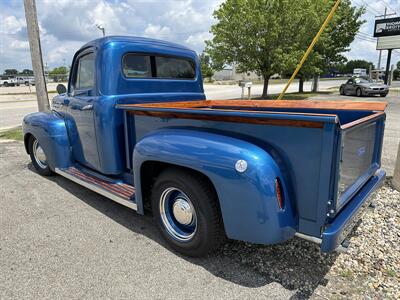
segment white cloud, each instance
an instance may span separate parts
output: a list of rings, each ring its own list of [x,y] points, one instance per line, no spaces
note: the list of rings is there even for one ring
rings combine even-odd
[[[144,32],[144,34],[153,38],[166,39],[170,38],[171,36],[171,30],[170,28],[166,26],[154,25],[150,23],[145,29]]]
[[[10,45],[9,45],[12,50],[22,50],[24,51],[29,50],[29,43],[28,41],[24,41],[14,40],[12,41],[11,41]]]
[[[202,32],[192,35],[189,36],[185,41],[185,43],[194,48],[199,48],[204,46],[204,41],[212,38],[212,34],[207,31],[208,32]]]
[[[9,15],[11,16],[6,16],[4,19],[2,16],[2,20],[0,23],[1,24],[0,29],[1,34],[15,34],[23,28],[21,27],[25,27],[25,20],[21,18],[19,19],[18,19],[13,15]]]

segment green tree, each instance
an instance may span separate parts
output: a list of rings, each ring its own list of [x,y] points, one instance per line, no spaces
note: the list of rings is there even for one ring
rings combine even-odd
[[[18,75],[18,71],[15,69],[5,69],[4,71],[4,75],[13,76]]]
[[[334,3],[334,0],[227,0],[213,13],[218,22],[210,28],[214,36],[212,40],[206,42],[206,50],[210,55],[213,61],[225,64],[237,63],[241,72],[254,71],[264,78],[263,97],[267,97],[269,77],[277,73],[292,73],[300,59],[316,34]],[[321,72],[327,67],[344,60],[342,52],[347,51],[357,32],[362,23],[360,19],[364,9],[352,7],[350,0],[343,0],[336,14],[331,23],[325,30],[318,43],[299,73],[299,78],[303,80]]]
[[[33,76],[34,74],[32,70],[28,69],[23,69],[23,71],[18,74],[28,76]]]
[[[204,79],[208,78],[209,80],[214,74],[214,69],[211,60],[210,56],[203,52],[199,56],[201,68],[202,75]]]
[[[348,74],[352,74],[354,69],[360,68],[365,69],[369,72],[369,69],[371,65],[372,69],[375,69],[374,64],[365,60],[351,60],[347,62],[345,68],[344,73]]]
[[[400,79],[400,61],[398,61],[397,64],[397,69],[395,69],[393,74],[393,78],[396,80]]]
[[[65,66],[61,66],[55,68],[49,72],[49,78],[55,81],[55,82],[66,81],[67,81],[68,77],[68,70]]]
[[[269,79],[272,75],[282,72],[285,68],[286,63],[284,52],[292,50],[292,38],[295,33],[293,18],[302,8],[298,1],[282,0],[226,0],[218,9],[214,11],[214,17],[218,22],[210,28],[213,35],[212,40],[206,42],[206,51],[211,57],[212,61],[216,63],[220,66],[235,63],[239,72],[245,72],[254,71],[264,79],[263,97],[267,97]]]
[[[336,66],[344,63],[346,59],[342,54],[349,50],[349,46],[354,39],[361,26],[364,22],[361,18],[366,9],[362,8],[353,7],[350,0],[342,0],[332,20],[325,29],[310,55],[298,74],[299,82],[299,92],[303,92],[303,83],[304,81],[320,74],[327,70],[332,69]],[[295,64],[288,65],[290,71],[293,71],[325,19],[335,2],[335,0],[326,1],[322,0],[317,1],[313,0],[301,0],[303,7],[302,16],[299,16],[300,23],[296,26],[297,30],[295,31],[297,34],[293,36],[293,43],[296,47],[293,51],[285,53],[290,57],[286,60]]]

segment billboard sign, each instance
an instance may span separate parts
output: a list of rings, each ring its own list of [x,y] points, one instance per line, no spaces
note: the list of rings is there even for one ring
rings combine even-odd
[[[375,21],[375,24],[374,37],[383,37],[400,35],[400,17],[396,17],[396,18],[383,19],[379,19]]]
[[[399,49],[400,49],[400,35],[396,36],[386,37],[379,37],[377,41],[377,50]]]

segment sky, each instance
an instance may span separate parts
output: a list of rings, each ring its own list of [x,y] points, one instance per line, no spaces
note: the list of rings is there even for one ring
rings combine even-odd
[[[95,24],[104,25],[107,35],[131,35],[155,38],[176,42],[188,46],[199,53],[203,50],[205,45],[204,40],[211,38],[210,27],[215,21],[211,13],[218,7],[223,0],[36,0],[44,65],[49,69],[64,65],[70,65],[74,53],[85,43],[103,35]],[[0,73],[9,68],[21,70],[26,68],[31,69],[29,46],[23,4],[23,0],[0,0]],[[388,13],[397,12],[400,17],[400,0],[351,0],[355,6],[366,5],[367,11],[362,18],[367,21],[362,27],[359,34],[351,45],[351,51],[345,54],[349,59],[364,59],[372,62],[377,66],[378,58],[375,40],[372,36],[375,16],[384,13],[384,7],[388,6]],[[393,64],[400,60],[400,50],[393,52]],[[382,66],[386,61],[387,51],[383,51],[382,60]]]

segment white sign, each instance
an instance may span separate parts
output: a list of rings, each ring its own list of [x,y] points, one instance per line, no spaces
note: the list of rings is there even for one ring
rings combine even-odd
[[[399,49],[400,49],[400,35],[396,35],[398,36],[391,36],[383,37],[379,37],[377,41],[377,50]]]

